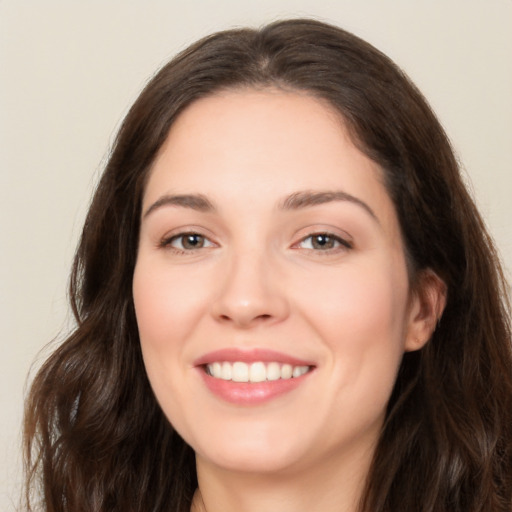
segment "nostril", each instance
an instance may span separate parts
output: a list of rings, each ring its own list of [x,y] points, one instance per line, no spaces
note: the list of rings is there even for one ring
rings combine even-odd
[[[270,313],[254,314],[246,311],[244,312],[233,312],[233,314],[225,313],[217,316],[217,321],[227,325],[232,323],[233,324],[242,327],[247,327],[260,325],[271,323],[276,317]]]
[[[266,324],[265,325],[282,320],[288,315],[288,304],[285,298],[279,294],[267,292],[254,287],[251,292],[253,296],[246,294],[242,295],[241,291],[225,291],[212,303],[211,310],[212,315],[218,322],[222,322],[226,325],[230,323],[242,327],[247,327]]]
[[[267,320],[272,318],[272,315],[270,314],[262,314],[254,317],[253,320]],[[233,319],[228,315],[224,314],[223,314],[219,316],[220,319],[224,321],[229,321]]]

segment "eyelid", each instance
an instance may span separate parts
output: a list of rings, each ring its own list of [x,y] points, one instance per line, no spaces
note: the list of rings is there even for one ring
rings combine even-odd
[[[352,236],[345,232],[340,232],[340,230],[331,227],[319,226],[313,226],[305,230],[301,230],[303,234],[298,241],[293,244],[291,248],[300,249],[300,244],[309,239],[315,236],[323,235],[335,240],[339,245],[336,247],[325,249],[305,248],[304,250],[320,253],[331,253],[337,251],[344,251],[354,249],[354,244]]]
[[[206,237],[198,233],[186,232],[188,233],[183,233],[170,237],[166,243],[168,245],[179,250],[182,250],[187,252],[195,250],[203,249],[205,248],[214,246],[215,244]],[[199,237],[204,241],[205,245],[195,248],[188,249],[176,247],[172,244],[177,240],[184,239],[191,236],[195,236]]]
[[[159,239],[157,243],[158,248],[164,248],[162,249],[170,248],[175,250],[178,252],[193,252],[193,249],[185,250],[187,249],[181,249],[171,246],[172,241],[188,235],[197,235],[208,241],[208,246],[199,248],[196,250],[207,248],[218,246],[218,244],[213,239],[213,235],[209,234],[206,229],[196,226],[183,226],[169,231]]]
[[[301,240],[298,244],[304,243],[306,240],[310,239],[314,239],[315,237],[324,236],[327,238],[332,239],[333,242],[339,246],[340,246],[344,247],[348,249],[352,248],[351,244],[350,244],[345,240],[337,236],[327,233],[316,233],[311,235],[307,236]],[[313,250],[318,250],[313,247],[311,248],[307,248]],[[328,249],[324,249],[324,251],[330,250]],[[322,249],[318,249],[319,251]]]

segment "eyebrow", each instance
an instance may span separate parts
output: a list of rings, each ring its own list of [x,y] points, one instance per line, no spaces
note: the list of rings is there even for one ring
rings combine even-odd
[[[215,211],[215,208],[208,198],[200,194],[184,194],[180,195],[164,195],[149,207],[143,215],[145,219],[149,214],[158,209],[165,206],[175,206],[192,209],[197,211],[206,212],[211,212]]]
[[[313,191],[301,191],[292,194],[284,199],[279,205],[279,209],[286,210],[296,210],[332,202],[345,201],[352,203],[362,208],[378,223],[380,223],[377,216],[367,203],[356,197],[343,191],[321,191],[317,192]]]
[[[375,213],[367,203],[356,197],[343,191],[299,191],[288,196],[278,203],[278,210],[297,210],[333,202],[344,201],[352,203],[362,208],[376,221],[380,224],[379,220]],[[165,195],[161,197],[149,207],[143,215],[144,219],[154,211],[165,206],[174,206],[191,209],[202,212],[215,212],[216,209],[212,202],[205,196],[201,194],[182,194],[178,195]]]

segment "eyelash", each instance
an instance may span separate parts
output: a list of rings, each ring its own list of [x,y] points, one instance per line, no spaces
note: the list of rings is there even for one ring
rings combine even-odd
[[[313,239],[323,237],[333,242],[335,246],[324,249],[315,249],[315,247],[308,247],[303,249],[316,252],[318,253],[331,254],[335,252],[353,249],[353,244],[345,239],[339,236],[329,232],[315,232],[317,233],[312,233],[301,239],[294,247],[298,247],[306,241],[311,239],[311,245],[315,244],[314,243]]]
[[[212,247],[216,245],[205,236],[196,232],[191,231],[176,234],[162,239],[158,246],[161,248],[168,248],[178,254],[182,254],[191,253],[201,249]],[[353,249],[353,244],[345,239],[339,236],[329,232],[316,232],[308,235],[292,246],[292,248],[300,248],[300,245],[311,239],[310,247],[302,248],[308,251],[312,251],[318,253],[331,254],[335,252]],[[201,239],[204,244],[199,247],[185,248],[183,245],[185,237],[196,237]],[[331,243],[335,245],[332,247],[318,249],[314,247],[314,239],[317,238],[317,242],[321,236],[325,239],[323,243]],[[173,246],[173,243],[181,239],[180,247]]]
[[[206,236],[196,232],[190,231],[176,234],[166,238],[162,239],[158,246],[161,248],[168,248],[178,254],[182,254],[191,253],[197,251],[197,250],[214,246],[215,244],[209,240]],[[199,247],[187,249],[183,247],[183,242],[186,237],[196,237],[202,239],[203,243],[208,245],[203,245]],[[181,240],[181,247],[176,247],[172,245],[174,241]]]

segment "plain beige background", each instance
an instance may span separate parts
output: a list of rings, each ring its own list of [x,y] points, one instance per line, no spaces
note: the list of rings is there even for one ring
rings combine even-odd
[[[22,405],[26,377],[32,364],[39,365],[43,357],[37,354],[45,344],[64,333],[70,324],[66,300],[67,274],[88,202],[118,123],[148,77],[173,54],[208,32],[239,25],[258,25],[282,17],[311,16],[335,23],[360,35],[392,57],[410,75],[431,102],[451,138],[477,200],[502,253],[510,277],[512,261],[512,0],[228,0],[92,1],[85,2],[0,0],[0,312],[2,353],[0,379],[0,510],[14,510],[21,480],[19,452]]]

